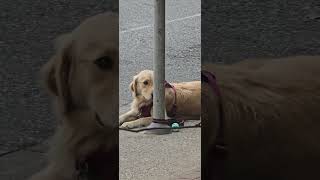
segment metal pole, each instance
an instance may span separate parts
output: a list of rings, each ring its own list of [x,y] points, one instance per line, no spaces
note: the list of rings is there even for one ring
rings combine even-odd
[[[165,107],[165,89],[164,85],[165,79],[165,0],[154,0],[154,9],[155,7],[154,16],[154,61],[153,66],[154,74],[153,107],[153,118],[163,120],[166,118]],[[160,130],[153,130],[148,132],[155,134],[163,134],[170,133],[171,130],[162,129]],[[154,122],[148,127],[158,127],[169,126],[164,124],[154,123]]]
[[[154,73],[154,96],[153,101],[154,105],[153,112],[153,117],[157,119],[163,119],[165,118],[164,111],[164,92],[165,70],[165,0],[155,0],[154,29],[154,67],[153,65]]]

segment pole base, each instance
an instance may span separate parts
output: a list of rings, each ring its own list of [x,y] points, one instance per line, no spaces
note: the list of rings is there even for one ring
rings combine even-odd
[[[165,124],[157,123],[152,122],[148,127],[149,128],[169,128],[167,129],[154,129],[143,132],[146,134],[153,134],[160,135],[169,134],[173,131],[170,129],[169,130],[170,126]]]

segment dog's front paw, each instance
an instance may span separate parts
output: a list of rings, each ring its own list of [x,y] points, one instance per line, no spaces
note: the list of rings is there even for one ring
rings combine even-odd
[[[131,121],[133,122],[125,122],[119,127],[129,129],[135,128],[140,126],[136,124],[138,123]]]
[[[119,117],[119,125],[122,125],[125,121],[126,120],[124,116],[123,115]]]

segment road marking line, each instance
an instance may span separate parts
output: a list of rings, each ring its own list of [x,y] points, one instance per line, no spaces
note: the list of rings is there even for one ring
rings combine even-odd
[[[191,19],[192,18],[201,16],[201,14],[199,13],[197,14],[196,14],[189,16],[184,17],[171,20],[167,20],[166,24],[169,24],[175,22],[182,21],[187,19]],[[119,32],[121,33],[125,33],[132,32],[148,28],[152,28],[154,26],[152,25],[147,25],[143,26],[132,28],[125,30]]]
[[[170,23],[184,20],[189,19],[200,16],[202,15],[199,13],[197,14],[195,14],[191,16],[188,16],[184,17],[171,20],[169,20],[168,19],[167,24]]]

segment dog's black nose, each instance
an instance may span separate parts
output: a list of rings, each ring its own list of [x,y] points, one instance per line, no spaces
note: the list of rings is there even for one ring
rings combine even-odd
[[[153,98],[153,93],[151,93],[151,97]]]

